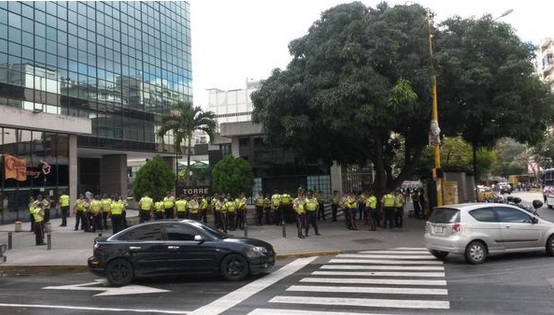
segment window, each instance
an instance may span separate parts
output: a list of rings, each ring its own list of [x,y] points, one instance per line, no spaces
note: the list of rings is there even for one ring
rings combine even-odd
[[[429,221],[433,223],[450,223],[459,222],[459,210],[451,208],[437,208],[432,212],[430,218],[429,216]]]
[[[195,235],[201,234],[197,230],[189,226],[182,224],[169,224],[171,225],[166,225],[166,229],[167,239],[171,241],[193,241]]]
[[[119,240],[130,241],[162,241],[162,230],[161,225],[156,224],[156,225],[139,226],[135,228],[130,230],[124,234],[119,237]]]
[[[507,207],[497,207],[496,209],[498,217],[500,222],[523,223],[530,223],[531,221],[531,217],[527,214],[522,211],[515,209]]]
[[[486,207],[488,208],[484,208],[470,211],[469,214],[477,220],[481,222],[497,222],[497,219],[492,207]]]

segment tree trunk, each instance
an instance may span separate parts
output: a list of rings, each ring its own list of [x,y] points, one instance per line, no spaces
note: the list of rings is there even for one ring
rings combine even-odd
[[[473,165],[474,177],[475,185],[477,185],[479,184],[478,179],[477,161],[477,149],[475,144],[472,144],[473,161]]]
[[[375,155],[372,162],[373,162],[375,173],[375,177],[373,187],[375,195],[378,197],[378,201],[386,192],[387,184],[385,165],[383,159],[383,148],[381,139],[377,136],[375,139]]]

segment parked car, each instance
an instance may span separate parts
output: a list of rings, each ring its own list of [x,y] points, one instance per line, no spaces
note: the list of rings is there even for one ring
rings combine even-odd
[[[515,252],[544,250],[550,256],[554,256],[554,223],[548,222],[517,206],[498,203],[468,203],[464,204],[449,205],[435,208],[426,222],[424,238],[426,247],[437,259],[443,259],[450,253],[463,254],[467,262],[474,264],[483,263],[489,254]],[[542,205],[542,201],[538,200],[533,202],[534,206]]]
[[[504,193],[511,194],[513,190],[511,186],[507,183],[503,183],[499,185],[500,190],[500,194],[506,194]]]
[[[145,277],[163,275],[179,275],[218,274],[229,280],[241,280],[250,274],[270,272],[275,264],[276,255],[272,245],[264,241],[255,239],[232,237],[197,221],[187,220],[180,221],[169,220],[148,222],[130,227],[112,236],[96,239],[94,245],[93,256],[88,259],[89,270],[94,274],[105,277],[112,286],[123,286],[129,284],[135,277]]]

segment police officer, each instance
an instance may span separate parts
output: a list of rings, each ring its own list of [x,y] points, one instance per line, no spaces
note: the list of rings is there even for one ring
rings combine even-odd
[[[277,225],[281,224],[282,220],[283,220],[281,212],[281,196],[276,189],[274,193],[271,197],[271,208],[273,215],[274,220],[274,224]]]
[[[227,225],[230,231],[235,231],[235,227],[236,209],[236,203],[234,199],[232,198],[230,194],[227,194],[227,200],[224,207],[227,215]]]
[[[247,198],[246,200],[245,194],[241,192],[239,196],[235,201],[236,203],[237,217],[236,222],[237,222],[236,226],[241,229],[244,229],[244,226],[246,222]]]
[[[154,203],[152,198],[151,197],[150,198],[148,193],[146,193],[139,201],[139,219],[140,223],[143,223],[151,220],[152,212],[152,208]]]
[[[196,220],[197,222],[200,218],[200,213],[202,205],[201,206],[202,201],[199,195],[194,195],[190,202],[188,203],[189,209],[189,219]]]
[[[403,193],[401,189],[397,189],[396,191],[395,200],[395,208],[394,218],[395,226],[398,227],[402,227],[403,223],[404,210],[405,204],[405,198]]]
[[[393,226],[393,218],[395,210],[396,204],[396,196],[392,193],[388,193],[383,196],[381,200],[381,207],[383,214],[384,212],[384,217],[383,228],[387,228],[387,223],[392,230]]]
[[[258,192],[255,198],[255,205],[257,220],[257,224],[258,226],[262,225],[263,218],[264,206],[265,202],[263,193],[261,192],[262,191]]]
[[[44,206],[42,202],[38,202],[33,208],[34,224],[35,241],[37,246],[42,245],[46,245],[44,242],[44,210],[43,208]],[[40,195],[37,199],[41,199]]]
[[[102,216],[102,206],[101,202],[100,197],[99,195],[95,195],[93,199],[90,201],[90,205],[89,208],[90,212],[91,232],[96,232],[96,230],[102,230],[102,220],[101,222]]]
[[[340,199],[339,192],[336,190],[334,190],[331,197],[331,201],[332,217],[332,221],[335,222],[337,221],[337,213],[339,205]]]
[[[310,225],[312,225],[314,229],[315,233],[315,235],[320,235],[318,231],[317,219],[317,215],[316,214],[318,211],[320,205],[319,204],[318,199],[314,197],[312,192],[310,191],[309,191],[305,200],[306,217],[307,221],[305,231],[305,235],[307,238],[308,234]]]
[[[111,208],[112,199],[107,195],[109,194],[104,194],[102,200],[101,198],[102,214],[102,220],[104,229],[107,230],[108,228],[107,220],[109,216]]]
[[[112,224],[113,235],[114,234],[115,234],[122,230],[123,230],[124,226],[123,221],[124,217],[123,216],[123,212],[125,208],[125,204],[121,201],[119,196],[117,195],[116,195],[113,202],[110,202],[110,209],[109,214]]]
[[[85,198],[83,194],[79,194],[79,198],[76,199],[74,206],[74,211],[76,220],[74,229],[75,231],[79,230],[79,224],[81,230],[88,230],[88,221],[86,215],[86,209]]]
[[[158,201],[154,203],[154,209],[155,213],[154,214],[155,220],[159,220],[164,219],[165,213],[164,201]]]
[[[184,195],[182,195],[175,201],[175,205],[177,216],[177,218],[181,219],[185,219],[186,218],[187,202]]]
[[[164,214],[166,219],[171,219],[175,217],[174,213],[175,209],[174,210],[175,204],[175,198],[168,192],[166,198],[165,196],[163,200],[164,208]]]
[[[291,223],[295,221],[295,215],[292,206],[293,199],[291,195],[286,191],[284,193],[280,195],[280,220],[283,221],[283,220],[287,222],[287,223]]]
[[[366,200],[366,212],[368,212],[367,219],[368,217],[368,222],[372,231],[375,231],[377,226],[379,225],[378,221],[377,212],[377,197],[372,193],[374,192],[370,191]]]
[[[69,214],[70,202],[70,196],[64,191],[63,191],[59,198],[59,202],[61,213],[62,219],[62,223],[59,225],[62,227],[67,226],[67,218]]]
[[[295,211],[297,223],[298,237],[302,239],[306,237],[303,234],[303,230],[306,230],[306,214],[305,205],[306,203],[304,199],[303,192],[300,192],[298,196],[298,197],[293,200],[293,204],[292,206],[294,211]]]

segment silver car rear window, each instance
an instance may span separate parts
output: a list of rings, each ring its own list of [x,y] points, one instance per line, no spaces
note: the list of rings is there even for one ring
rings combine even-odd
[[[454,223],[459,222],[460,218],[460,212],[458,209],[450,208],[435,208],[428,219],[429,222],[434,223]]]

